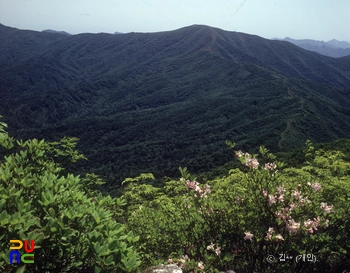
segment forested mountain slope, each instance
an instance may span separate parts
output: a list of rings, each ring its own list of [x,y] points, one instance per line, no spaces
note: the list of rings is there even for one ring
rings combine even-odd
[[[307,138],[315,142],[332,140],[350,136],[350,57],[335,59],[304,50],[288,42],[267,40],[257,36],[225,31],[207,26],[195,25],[172,31],[155,33],[131,33],[118,35],[104,34],[83,34],[67,36],[62,34],[19,30],[0,25],[0,111],[15,136],[27,138],[35,137],[55,140],[65,135],[80,137],[79,149],[90,159],[80,167],[96,172],[109,181],[115,181],[144,172],[152,172],[157,176],[176,175],[178,166],[187,166],[194,172],[204,171],[227,162],[231,156],[225,145],[226,138],[236,142],[238,148],[252,151],[262,144],[275,151],[301,146]]]

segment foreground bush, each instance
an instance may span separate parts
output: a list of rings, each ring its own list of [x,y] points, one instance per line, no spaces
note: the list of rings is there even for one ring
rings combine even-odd
[[[64,138],[59,142],[49,142],[35,140],[16,141],[7,135],[6,124],[0,122],[0,154],[5,155],[0,162],[0,191],[1,195],[0,206],[0,272],[22,272],[24,268],[26,272],[131,272],[139,266],[138,258],[131,245],[139,239],[130,232],[126,233],[124,225],[115,221],[123,202],[119,199],[113,199],[109,197],[103,197],[95,190],[97,185],[102,183],[95,175],[88,175],[82,179],[71,174],[66,174],[62,166],[83,158],[75,149],[76,139]],[[35,240],[34,264],[28,264],[24,267],[9,264],[9,241],[14,239],[25,240]],[[20,249],[21,254],[25,253]]]
[[[178,263],[185,271],[208,272],[216,272],[229,269],[242,272],[343,272],[350,269],[350,180],[349,175],[350,163],[343,160],[343,155],[336,151],[314,151],[313,145],[309,142],[304,156],[309,160],[300,168],[287,167],[261,146],[259,156],[236,151],[235,156],[242,166],[238,169],[230,170],[227,176],[203,183],[199,183],[184,169],[180,169],[183,177],[179,180],[166,182],[164,188],[156,188],[141,180],[152,178],[148,175],[134,180],[128,180],[124,195],[128,203],[129,212],[128,227],[141,237],[137,245],[146,264],[169,263]]]

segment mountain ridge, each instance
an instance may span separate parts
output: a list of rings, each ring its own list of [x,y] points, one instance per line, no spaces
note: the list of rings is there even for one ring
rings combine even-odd
[[[197,31],[199,31],[199,34],[203,34],[207,33],[204,39],[202,47],[204,48],[213,36],[213,33],[209,34],[210,30],[215,31],[216,35],[219,35],[223,33],[227,34],[230,33],[231,37],[229,41],[222,39],[220,40],[221,44],[220,45],[216,44],[217,48],[217,54],[224,54],[220,57],[226,58],[227,56],[232,57],[233,54],[226,54],[228,53],[221,49],[226,47],[221,43],[228,43],[235,46],[236,53],[240,53],[238,61],[243,61],[242,57],[251,58],[247,61],[253,62],[257,62],[260,64],[265,64],[270,62],[271,58],[268,54],[272,55],[274,49],[270,47],[259,48],[254,46],[250,48],[250,44],[254,44],[251,40],[257,39],[268,43],[271,42],[267,39],[262,38],[258,36],[235,32],[224,31],[219,29],[201,25],[192,25],[194,26],[187,27],[172,31],[161,32],[155,33],[132,33],[121,35],[124,36],[129,37],[129,35],[144,35],[142,36],[150,35],[154,37],[155,40],[158,35],[167,35],[167,33],[175,34],[177,32],[184,36],[189,35],[193,35]],[[108,41],[114,41],[113,37],[109,36],[113,34],[79,34],[71,36],[74,40],[81,40],[80,37],[94,37],[100,36],[105,38],[109,37]],[[324,75],[319,75],[317,80],[322,80],[324,77]],[[286,50],[290,50],[289,46],[284,44]],[[153,46],[152,41],[148,42],[149,46]],[[291,48],[295,52],[300,52],[295,48]],[[290,64],[290,73],[293,69]],[[289,75],[292,76],[296,76],[296,73]],[[256,58],[257,55],[260,55],[260,58]],[[168,36],[166,39],[172,40]],[[316,55],[309,54],[309,56],[314,56]],[[283,56],[284,58],[291,56]],[[306,69],[305,65],[302,69]],[[348,84],[347,80],[344,84]],[[315,59],[319,58],[317,55]],[[63,39],[58,41],[64,41]],[[263,49],[266,52],[262,52]],[[301,72],[295,72],[298,74]],[[156,52],[159,54],[159,51]],[[305,51],[302,53],[305,54]]]

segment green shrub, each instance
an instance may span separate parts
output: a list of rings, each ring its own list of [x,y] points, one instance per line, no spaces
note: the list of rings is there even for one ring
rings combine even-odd
[[[16,141],[8,136],[5,123],[0,123],[0,147],[4,156],[0,163],[0,247],[2,251],[0,255],[0,272],[15,272],[19,265],[9,264],[9,242],[14,239],[23,240],[35,240],[34,264],[25,264],[25,272],[130,272],[135,270],[140,264],[139,258],[131,246],[139,239],[131,232],[127,232],[124,225],[116,221],[124,204],[123,200],[104,197],[95,189],[102,181],[92,174],[82,178],[64,172],[64,166],[83,158],[75,149],[76,139],[65,138],[58,142],[47,142],[34,139],[25,141]]]
[[[131,183],[126,187],[124,195],[129,203],[128,227],[141,237],[137,245],[145,264],[154,264],[167,262],[180,264],[186,271],[197,271],[214,272],[230,269],[241,272],[343,272],[350,269],[350,217],[350,188],[348,171],[350,167],[350,163],[343,160],[342,154],[335,151],[328,153],[320,150],[315,151],[309,142],[304,156],[310,160],[300,168],[286,167],[263,147],[260,148],[260,155],[253,155],[239,151],[234,152],[241,165],[240,169],[231,169],[227,175],[207,182],[206,186],[196,182],[196,178],[190,176],[186,168],[180,170],[183,176],[179,181],[167,181],[163,189],[154,188],[146,183]],[[149,194],[145,196],[145,188]],[[137,200],[136,204],[130,200]]]

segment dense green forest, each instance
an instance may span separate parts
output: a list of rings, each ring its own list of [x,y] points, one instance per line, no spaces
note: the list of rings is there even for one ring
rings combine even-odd
[[[160,33],[94,34],[69,35],[15,29],[0,24],[0,110],[3,117],[0,123],[0,272],[102,272],[140,272],[152,265],[175,264],[181,267],[184,273],[234,271],[241,272],[350,272],[350,139],[350,57],[332,58],[304,50],[288,42],[267,40],[257,36],[198,25]],[[34,263],[24,264],[18,253],[10,257],[21,264],[9,264],[10,240],[34,240]],[[289,257],[284,261],[280,261],[281,254]]]
[[[350,57],[335,59],[304,50],[287,42],[267,40],[257,36],[225,31],[207,26],[195,25],[172,31],[155,33],[131,33],[119,35],[103,34],[91,34],[67,35],[15,29],[0,25],[0,34],[2,38],[0,45],[0,109],[12,135],[17,138],[26,139],[36,138],[55,142],[65,136],[80,138],[77,148],[89,159],[70,167],[72,171],[96,173],[107,182],[106,188],[113,189],[127,177],[152,172],[158,180],[164,176],[178,177],[178,166],[190,166],[193,173],[199,174],[223,165],[232,159],[224,144],[227,139],[234,141],[238,149],[257,152],[260,145],[264,145],[274,152],[288,151],[301,146],[309,139],[318,144],[350,136]]]
[[[230,269],[239,272],[349,272],[350,268],[350,161],[350,139],[344,139],[316,146],[308,140],[304,148],[282,154],[289,164],[284,163],[264,147],[260,147],[258,155],[236,149],[233,143],[226,141],[227,149],[231,151],[236,165],[224,174],[208,180],[199,179],[189,173],[191,165],[179,169],[180,179],[167,179],[161,184],[154,183],[154,176],[149,173],[125,179],[119,189],[120,196],[116,198],[101,193],[98,188],[105,183],[93,173],[80,176],[68,172],[67,167],[85,158],[76,148],[76,138],[64,138],[56,142],[33,139],[24,141],[12,138],[7,131],[7,124],[0,122],[0,141],[2,157],[0,161],[0,248],[0,272],[141,272],[150,265],[165,264],[177,264],[185,272],[217,272]],[[33,264],[9,264],[9,240],[35,240]],[[292,258],[280,261],[282,254]]]

